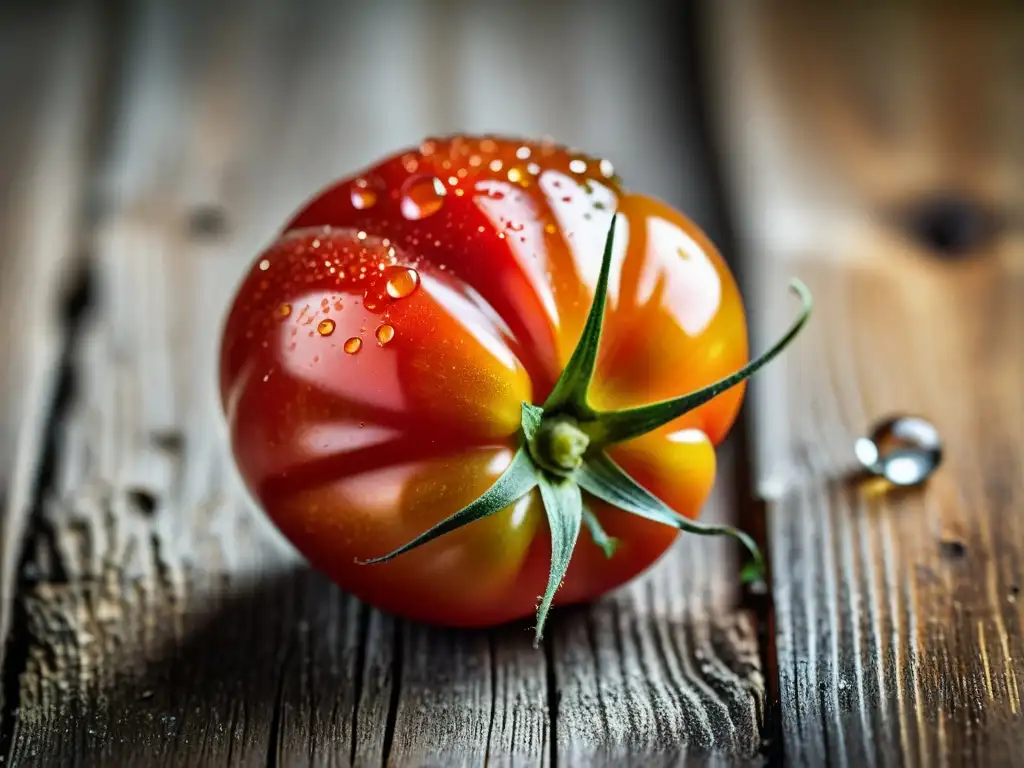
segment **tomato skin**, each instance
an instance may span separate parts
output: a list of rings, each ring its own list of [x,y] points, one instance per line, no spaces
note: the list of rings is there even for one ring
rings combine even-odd
[[[234,299],[222,337],[220,387],[234,454],[242,479],[274,523],[310,562],[349,592],[387,611],[418,620],[458,626],[489,626],[533,614],[548,577],[551,541],[537,491],[503,511],[377,566],[355,563],[395,549],[479,496],[506,467],[519,443],[520,402],[543,403],[577,341],[591,301],[612,212],[620,212],[606,320],[590,402],[598,409],[617,409],[684,394],[735,371],[748,361],[743,306],[728,267],[696,225],[661,202],[626,191],[604,164],[552,145],[469,137],[429,141],[323,191],[293,216],[274,243],[254,260]],[[610,454],[630,475],[683,515],[696,518],[714,482],[715,451],[736,417],[743,395],[742,384],[650,434],[611,447]],[[608,560],[583,530],[556,604],[588,601],[628,581],[653,564],[676,539],[677,531],[585,498],[620,549]]]

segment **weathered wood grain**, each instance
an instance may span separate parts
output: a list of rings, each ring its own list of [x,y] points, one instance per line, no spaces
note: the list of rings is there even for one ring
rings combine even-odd
[[[787,765],[1019,765],[1024,744],[1024,602],[1019,597],[1024,566],[1024,527],[1018,514],[1024,494],[1024,349],[1020,336],[1024,323],[1024,146],[1018,129],[1024,109],[1024,14],[1009,4],[916,9],[908,4],[845,10],[798,3],[768,3],[717,16],[716,44],[725,148],[753,272],[748,273],[763,348],[794,310],[784,298],[785,279],[794,274],[808,282],[816,298],[815,319],[793,349],[754,388],[760,488],[767,498],[784,757]],[[852,444],[876,419],[893,413],[919,413],[935,423],[946,441],[944,464],[926,486],[901,492],[855,479]],[[1004,223],[974,234],[964,213],[936,210],[929,195],[952,192],[967,201],[965,208]]]
[[[687,208],[699,220],[708,213],[675,81],[665,80],[665,54],[678,45],[653,9],[583,4],[448,4],[251,3],[242,15],[212,4],[150,1],[127,6],[114,104],[93,176],[97,216],[84,236],[91,302],[69,330],[67,396],[48,416],[54,426],[50,473],[18,517],[30,544],[15,631],[18,653],[3,670],[18,705],[11,738],[10,764],[153,765],[582,765],[755,759],[764,691],[752,619],[736,607],[734,549],[727,543],[687,540],[645,580],[592,607],[556,614],[545,651],[533,651],[526,625],[481,632],[452,632],[400,622],[357,603],[305,567],[242,494],[227,454],[214,389],[214,362],[221,311],[248,260],[301,200],[326,182],[422,135],[460,129],[549,134],[612,156],[623,175]],[[728,470],[709,513],[719,519],[731,516]],[[42,446],[27,445],[38,463]]]
[[[5,360],[0,369],[0,664],[6,656],[16,582],[37,478],[42,468],[49,416],[60,387],[60,360],[67,337],[60,309],[67,292],[74,292],[80,256],[77,239],[86,187],[88,154],[93,137],[92,114],[103,69],[98,26],[88,13],[61,13],[57,7],[4,6],[0,11],[0,103],[5,105],[0,131],[0,275],[0,344]],[[53,55],[38,56],[39,50],[53,50]]]

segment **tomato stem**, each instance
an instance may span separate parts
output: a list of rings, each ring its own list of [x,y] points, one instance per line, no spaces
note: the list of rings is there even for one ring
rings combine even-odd
[[[577,426],[576,419],[566,416],[559,416],[543,420],[532,439],[527,444],[531,457],[543,468],[559,476],[568,476],[581,465],[590,441],[589,435]]]

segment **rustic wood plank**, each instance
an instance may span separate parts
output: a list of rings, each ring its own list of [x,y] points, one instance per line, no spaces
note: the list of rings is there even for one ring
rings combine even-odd
[[[800,275],[816,294],[816,315],[807,334],[755,388],[760,490],[767,497],[785,762],[789,765],[1020,765],[1024,734],[1021,699],[1024,676],[1024,602],[1018,599],[1024,566],[1024,527],[1015,511],[1024,495],[1024,456],[1019,439],[1024,423],[1024,365],[1019,329],[1024,328],[1024,146],[1018,130],[1024,109],[1024,14],[1009,5],[916,10],[908,5],[841,10],[797,3],[767,3],[715,17],[721,116],[734,193],[748,248],[761,347],[782,328],[793,307],[782,299],[786,277]],[[851,444],[874,420],[892,413],[920,413],[936,424],[947,444],[943,466],[925,487],[901,492],[856,480]],[[1006,225],[963,237],[960,252],[949,251],[949,213],[924,211],[930,223],[903,213],[935,193],[953,192],[967,199],[968,211],[991,212]]]
[[[752,620],[736,608],[734,551],[726,544],[686,541],[645,580],[588,609],[560,612],[546,652],[533,651],[525,625],[484,632],[455,632],[407,624],[360,605],[307,569],[243,495],[227,457],[211,386],[219,315],[245,264],[279,223],[314,189],[397,146],[456,128],[550,134],[613,156],[624,175],[704,216],[696,173],[680,177],[673,167],[693,167],[692,144],[666,129],[644,128],[632,119],[651,103],[660,123],[687,118],[660,94],[674,87],[661,78],[663,53],[675,45],[654,10],[470,3],[429,4],[253,3],[243,16],[203,4],[151,1],[131,5],[116,104],[96,177],[100,216],[87,238],[94,301],[74,328],[68,364],[76,385],[56,413],[54,472],[39,494],[22,600],[23,659],[16,668],[18,708],[9,760],[15,764],[260,765],[580,764],[649,756],[671,764],[713,753],[729,760],[755,757],[764,695]],[[724,487],[710,506],[713,517],[730,517],[733,503]],[[557,22],[584,18],[568,38]],[[610,45],[625,31],[638,47]],[[539,110],[533,100],[546,92],[552,103]],[[525,59],[519,42],[538,40]]]
[[[7,321],[0,325],[0,346],[6,358],[0,374],[0,663],[6,664],[17,575],[47,435],[47,422],[59,390],[59,361],[66,336],[60,309],[66,293],[75,289],[79,256],[75,237],[82,205],[102,63],[96,26],[84,14],[60,14],[60,8],[22,5],[0,7],[0,103],[7,105],[0,129],[0,313]],[[10,720],[4,712],[2,725],[5,738],[9,735]],[[39,50],[52,50],[54,55],[38,56]],[[6,684],[1,695],[6,697],[12,689]]]

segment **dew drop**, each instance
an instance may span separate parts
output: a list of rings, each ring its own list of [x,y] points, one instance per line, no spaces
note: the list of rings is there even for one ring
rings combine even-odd
[[[289,317],[292,312],[292,307],[289,303],[285,303],[280,305],[277,311],[278,316],[283,319]]]
[[[420,280],[418,272],[414,269],[405,267],[397,267],[391,269],[387,276],[386,290],[388,295],[394,299],[402,299],[407,297],[413,293],[418,287]]]
[[[913,416],[898,416],[885,419],[875,425],[869,436],[860,438],[855,442],[854,451],[858,460],[871,474],[881,477],[898,486],[913,486],[924,482],[938,468],[942,458],[942,443],[937,429],[926,420]]]
[[[390,325],[386,324],[382,324],[375,330],[375,335],[379,344],[383,346],[390,342],[394,338],[395,332],[394,328]]]
[[[334,331],[336,326],[335,321],[329,319],[325,319],[320,321],[317,327],[317,330],[320,335],[326,337],[331,335]]]
[[[523,160],[527,159],[531,156],[531,151],[530,147],[524,145],[519,147],[516,153],[516,157]]]
[[[574,173],[578,174],[582,174],[587,171],[587,167],[586,162],[580,159],[575,159],[570,162],[569,166],[569,170]]]
[[[521,168],[515,167],[508,170],[507,177],[510,182],[516,183],[520,182],[523,178],[523,174]]]
[[[428,176],[421,176],[408,179],[403,186],[401,205],[402,216],[410,220],[421,220],[437,212],[442,206],[443,200],[446,195],[446,189],[442,181],[436,177]]]
[[[361,241],[366,239],[368,234],[364,231],[361,230],[357,232],[357,238]]]
[[[377,200],[377,195],[375,191],[369,188],[368,182],[364,179],[357,179],[351,190],[351,200],[353,207],[359,210],[365,210],[374,206]]]
[[[351,337],[346,340],[343,346],[344,351],[349,354],[355,354],[362,348],[362,340],[357,337]]]
[[[503,162],[499,159],[495,159],[490,162],[489,167],[491,171],[497,172],[501,170],[503,166]]]
[[[267,271],[270,266],[270,262],[268,259],[264,259],[259,262],[259,269],[262,271]]]
[[[614,168],[611,162],[606,159],[602,159],[599,164],[599,169],[602,175],[607,178],[611,178],[614,174]]]

